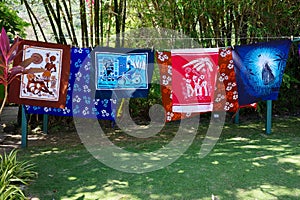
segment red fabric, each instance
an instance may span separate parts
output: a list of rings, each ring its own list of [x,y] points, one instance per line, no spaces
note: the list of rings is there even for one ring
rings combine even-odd
[[[186,49],[172,50],[172,60],[173,74],[172,78],[173,98],[172,100],[173,104],[173,112],[207,112],[213,110],[214,93],[215,89],[215,83],[217,71],[218,61],[218,48],[207,48],[205,49]]]
[[[171,56],[171,52],[164,51],[162,52],[156,52],[156,59],[159,67],[160,73],[161,97],[162,95],[162,104],[165,109],[165,116],[166,122],[168,122],[186,118],[193,116],[195,116],[195,114],[187,113],[177,113],[172,111],[173,104],[172,103],[172,69]]]
[[[235,76],[234,65],[232,57],[232,51],[231,47],[227,47],[229,48],[220,48],[219,51],[219,60],[218,58],[219,66],[219,72],[217,76],[216,84],[216,88],[214,104],[214,109],[217,110],[223,110],[229,112],[234,112],[238,111],[239,106],[238,101],[238,96],[237,85]]]

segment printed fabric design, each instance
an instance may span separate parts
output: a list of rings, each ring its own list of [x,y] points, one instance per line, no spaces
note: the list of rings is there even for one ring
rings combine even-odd
[[[44,71],[39,73],[28,74],[21,76],[21,81],[20,98],[34,99],[41,100],[54,101],[58,101],[59,97],[60,83],[62,66],[62,49],[52,49],[41,47],[30,46],[28,45],[24,45],[23,60],[31,58],[34,58],[33,62],[27,67],[30,68],[34,67],[37,68],[44,69]]]
[[[28,65],[26,68],[31,72],[21,75],[19,79],[14,79],[10,85],[9,101],[13,103],[36,106],[45,106],[59,108],[64,108],[66,100],[66,91],[69,79],[70,65],[70,46],[66,45],[26,40],[20,40],[17,56],[14,60],[14,65],[16,66],[21,62],[26,60]]]
[[[95,66],[95,79],[96,97],[110,97],[113,93],[119,98],[126,98],[147,97],[149,89],[149,84],[151,81],[153,70],[154,58],[154,54],[153,50],[147,49],[134,49],[118,48],[100,47],[96,47],[92,53],[92,65]]]
[[[173,104],[172,103],[172,69],[171,56],[171,52],[166,51],[162,51],[160,52],[156,52],[156,59],[159,67],[160,75],[161,94],[162,98],[162,103],[165,110],[165,118],[166,122],[174,121],[190,117],[195,115],[195,113],[191,114],[192,113],[177,113],[172,111]]]
[[[71,48],[71,62],[70,75],[67,93],[66,105],[64,109],[57,108],[34,106],[25,105],[26,113],[42,114],[46,114],[62,116],[70,116],[88,118],[95,118],[109,120],[115,120],[115,117],[117,100],[113,98],[109,99],[96,99],[92,97],[92,91],[90,88],[90,80],[91,82],[90,71],[91,67],[90,52],[91,52],[89,48]]]
[[[207,48],[205,49],[180,49],[171,51],[172,57],[172,64],[173,70],[172,77],[173,99],[172,97],[173,107],[173,112],[208,112],[213,110],[214,95],[215,87],[215,81],[217,72],[218,60],[218,55],[219,53],[217,48]]]
[[[278,96],[281,83],[284,71],[288,57],[291,41],[289,40],[280,40],[278,41],[274,41],[254,44],[237,46],[234,47],[233,56],[234,64],[239,95],[239,103],[241,106],[249,104],[263,100],[276,100]]]
[[[239,108],[238,99],[238,93],[236,80],[235,76],[234,65],[232,57],[232,49],[233,48],[230,47],[226,48],[220,48],[219,51],[219,56],[218,60],[219,64],[219,72],[217,76],[216,83],[216,87],[214,103],[214,110],[221,111],[223,110],[227,112],[237,112]]]

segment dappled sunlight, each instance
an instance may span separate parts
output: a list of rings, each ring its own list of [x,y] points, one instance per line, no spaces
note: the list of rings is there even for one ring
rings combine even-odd
[[[119,188],[127,188],[129,187],[129,183],[127,181],[113,180],[107,180],[107,183],[102,186],[102,188],[106,191],[112,191]]]
[[[79,192],[73,195],[69,196],[64,196],[60,198],[63,200],[96,200],[94,199],[109,200],[121,199],[128,200],[136,200],[140,199],[134,196],[134,195],[118,193],[113,191],[108,192],[106,191],[86,191],[82,192]],[[88,187],[85,189],[88,190]]]
[[[213,161],[212,164],[217,165],[220,163],[217,161]]]
[[[73,181],[77,180],[77,177],[72,176],[67,178],[69,179],[67,180]]]
[[[57,148],[52,148],[51,150],[47,150],[43,151],[37,153],[32,151],[31,154],[32,152],[31,156],[32,158],[45,155],[57,154],[65,152],[65,150],[61,150]]]
[[[266,150],[277,151],[282,152],[280,151],[285,151],[285,148],[281,146],[269,145],[242,145],[244,146],[236,147],[234,148],[249,149],[259,149]]]
[[[278,158],[278,162],[281,163],[288,163],[286,164],[290,163],[295,165],[299,167],[300,167],[300,155],[289,155],[291,156],[286,156],[282,158]]]
[[[250,141],[250,139],[248,138],[238,137],[233,138],[227,139],[227,141],[233,141],[237,142],[242,141]]]
[[[243,199],[296,199],[300,197],[298,180],[300,175],[299,138],[295,133],[283,133],[276,130],[270,135],[265,135],[261,132],[263,125],[255,124],[249,129],[233,125],[224,131],[216,145],[206,157],[200,159],[198,155],[205,133],[205,127],[201,128],[190,147],[174,162],[163,168],[155,171],[142,174],[125,173],[108,167],[92,156],[83,146],[40,148],[35,148],[23,152],[27,157],[33,159],[37,166],[39,177],[29,188],[30,193],[43,199],[63,199],[67,200],[110,199],[138,200],[147,199],[188,199],[211,200],[212,194],[224,199],[238,200]],[[143,162],[141,166],[146,169],[152,168],[154,163],[164,159],[170,159],[176,152],[170,149],[169,153],[155,152],[158,148],[171,148],[165,146],[174,135],[172,131],[178,130],[169,124],[170,130],[164,130],[153,138],[134,140],[126,136],[118,142],[118,146],[133,154],[118,152],[112,155],[123,161],[135,162],[138,154],[142,153],[149,158],[148,162]],[[118,138],[122,134],[116,133],[114,137]],[[181,137],[176,145],[180,145]],[[189,134],[187,128],[185,134]],[[109,146],[102,146],[108,149]]]
[[[263,167],[266,166],[258,162],[252,162],[252,165],[256,167]]]
[[[266,160],[276,157],[273,155],[265,155],[257,157],[256,157],[252,159],[252,161],[261,160]]]
[[[266,185],[262,185],[257,188],[241,189],[237,189],[236,195],[237,199],[261,199],[265,200],[270,199],[285,199],[285,197],[289,197],[289,199],[293,197],[295,200],[297,196],[298,197],[299,197],[300,191],[299,189],[292,189],[282,186]]]

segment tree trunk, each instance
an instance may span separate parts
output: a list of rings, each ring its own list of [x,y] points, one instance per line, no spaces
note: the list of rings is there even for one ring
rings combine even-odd
[[[103,18],[103,4],[102,0],[100,0],[100,45],[103,46],[104,37],[104,33]]]
[[[122,1],[124,2],[124,5],[122,11],[122,24],[121,28],[122,36],[122,41],[121,45],[123,48],[125,41],[125,37],[126,21],[126,16],[127,18],[126,13],[126,7],[127,5],[126,0]]]
[[[67,15],[67,18],[69,21],[70,28],[71,30],[72,44],[78,46],[78,43],[75,31],[72,17],[71,8],[71,2],[69,2],[70,11],[69,12],[67,4],[65,0],[62,0],[66,15]]]
[[[68,21],[61,7],[60,6],[60,10],[62,14],[62,18],[63,18],[66,29],[72,44],[74,44],[71,31],[69,25],[71,24],[69,23],[68,22]]]
[[[29,5],[27,1],[28,0],[23,0],[25,6],[29,14],[30,12],[32,16],[35,20],[40,30],[42,35],[45,42],[47,42],[47,40],[42,27],[41,26],[40,22],[39,21]]]
[[[112,5],[112,0],[110,0],[109,6],[109,10],[108,13],[109,11],[108,22],[106,33],[107,40],[106,42],[106,46],[109,46],[110,38],[111,21],[112,13],[111,9]]]
[[[119,9],[118,0],[114,0],[114,7],[115,23],[116,38],[116,42],[115,47],[120,47],[120,16]],[[123,0],[119,0],[121,1]],[[121,5],[121,2],[120,3]]]
[[[84,47],[88,47],[89,43],[88,37],[87,22],[86,15],[85,0],[80,0],[80,12],[81,26],[82,42],[82,46]]]
[[[47,1],[48,0],[43,0],[43,4],[47,15],[52,29],[56,42],[58,43],[60,42],[59,39],[55,25],[50,11],[49,12],[49,7]]]
[[[90,13],[90,46],[94,46],[94,30],[93,28],[94,24],[93,26],[94,21],[93,14],[93,1],[91,0],[89,1]]]
[[[99,15],[100,11],[99,13],[100,2],[99,0],[95,0],[94,3],[94,21],[95,37],[95,45],[99,45],[100,43],[100,34],[99,27],[100,29],[99,24],[100,26],[99,21],[99,17],[100,13]]]

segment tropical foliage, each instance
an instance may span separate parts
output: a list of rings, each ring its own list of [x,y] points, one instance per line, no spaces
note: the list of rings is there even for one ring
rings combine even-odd
[[[15,57],[22,51],[19,51],[18,48],[20,43],[19,38],[16,38],[13,44],[11,45],[10,46],[9,39],[4,28],[3,27],[1,32],[0,39],[0,82],[4,87],[4,98],[2,104],[0,108],[0,115],[2,111],[7,99],[8,93],[8,87],[11,82],[20,75],[23,74],[42,72],[46,70],[39,68],[32,68],[26,69],[31,63],[35,58],[33,57],[26,59],[23,61],[17,66],[12,66],[12,62],[13,62]]]
[[[11,38],[12,38],[16,35],[18,35],[21,37],[25,37],[26,35],[24,28],[29,26],[30,24],[25,21],[20,17],[18,15],[17,11],[13,10],[8,4],[8,3],[4,1],[0,1],[0,27],[6,28],[5,29],[10,37]]]
[[[33,171],[33,165],[28,162],[27,161],[23,162],[17,160],[17,152],[18,151],[14,150],[8,154],[0,155],[0,199],[3,200],[18,199],[22,200],[23,199],[27,199],[20,187],[20,185],[27,185],[32,179],[36,177],[37,174]]]

